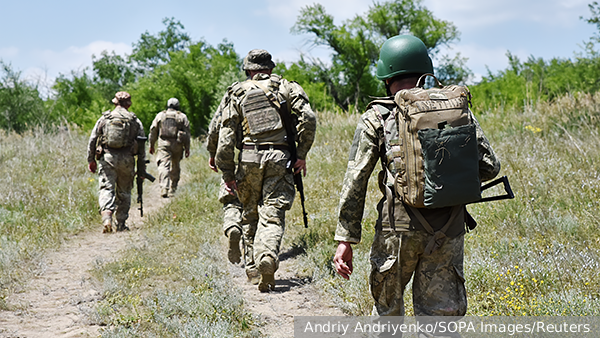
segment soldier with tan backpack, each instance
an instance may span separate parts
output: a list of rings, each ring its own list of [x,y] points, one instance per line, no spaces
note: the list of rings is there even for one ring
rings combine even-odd
[[[127,111],[131,105],[131,95],[126,92],[117,92],[112,101],[115,105],[115,110],[104,112],[93,129],[88,143],[88,168],[94,174],[98,168],[99,182],[99,201],[103,224],[103,233],[110,233],[113,229],[113,213],[116,219],[116,231],[130,230],[125,223],[129,216],[131,193],[136,172],[134,155],[139,162],[145,164],[145,149],[138,149],[138,137],[145,138],[143,126],[141,122],[134,113]]]
[[[466,293],[463,274],[464,236],[466,227],[474,227],[474,221],[466,211],[465,204],[481,200],[480,183],[494,178],[500,170],[500,164],[475,117],[469,109],[471,98],[468,88],[464,86],[442,86],[433,75],[433,65],[423,41],[413,36],[401,35],[388,39],[382,46],[377,67],[377,78],[384,82],[390,96],[372,101],[359,121],[352,145],[340,199],[340,212],[335,238],[339,243],[334,259],[336,271],[346,279],[352,272],[352,245],[361,241],[361,225],[369,176],[381,159],[382,168],[378,176],[380,189],[384,196],[377,205],[378,217],[371,252],[370,288],[375,302],[373,315],[404,316],[403,296],[406,285],[413,279],[414,314],[418,316],[463,316],[466,311]],[[429,89],[422,88],[427,77],[433,79],[436,87]]]
[[[180,162],[184,155],[189,158],[190,150],[190,128],[188,118],[183,112],[179,111],[180,107],[179,99],[172,98],[167,101],[167,110],[159,112],[153,121],[150,130],[150,135],[149,140],[150,146],[149,153],[154,154],[156,149],[156,157],[159,175],[159,182],[161,189],[161,196],[165,198],[173,196],[177,189],[180,178]],[[154,147],[158,140],[158,147]]]

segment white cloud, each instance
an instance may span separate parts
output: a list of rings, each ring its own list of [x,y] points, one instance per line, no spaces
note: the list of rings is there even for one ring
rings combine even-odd
[[[104,41],[95,41],[83,47],[71,46],[64,50],[60,51],[48,50],[34,51],[31,56],[35,63],[44,67],[51,64],[53,72],[49,75],[53,77],[58,75],[58,73],[68,74],[72,71],[81,71],[86,67],[91,67],[92,63],[92,55],[99,56],[103,50],[110,52],[115,51],[116,54],[123,55],[131,52],[131,47],[123,43],[116,43]]]

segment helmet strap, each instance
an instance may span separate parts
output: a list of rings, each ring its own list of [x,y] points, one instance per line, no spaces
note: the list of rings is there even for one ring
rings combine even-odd
[[[382,81],[384,82],[386,90],[387,96],[391,96],[394,94],[392,94],[390,89],[390,85],[386,80]]]

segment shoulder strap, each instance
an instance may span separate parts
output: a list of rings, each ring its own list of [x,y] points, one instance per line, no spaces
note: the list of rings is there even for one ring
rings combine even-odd
[[[388,105],[392,105],[396,104],[393,98],[391,97],[384,97],[382,98],[376,98],[369,103],[366,109],[368,110],[368,109],[377,104],[386,106]]]

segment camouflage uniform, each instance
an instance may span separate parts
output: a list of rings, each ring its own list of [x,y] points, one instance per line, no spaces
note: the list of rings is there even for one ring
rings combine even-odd
[[[243,231],[241,224],[242,220],[242,205],[237,197],[230,194],[226,191],[224,182],[222,180],[218,198],[223,205],[223,231],[225,236],[229,237],[230,229],[234,228],[238,229],[240,235]],[[221,103],[218,107],[209,125],[207,139],[207,149],[212,159],[216,156],[219,133],[221,127],[222,117],[222,111],[225,100],[223,99]],[[239,262],[239,256],[234,258],[230,257],[230,261],[233,260],[233,263]],[[239,239],[236,243],[230,243],[230,245],[239,245]]]
[[[95,162],[97,152],[102,154],[98,156],[99,192],[99,199],[100,211],[104,217],[112,217],[113,212],[117,222],[117,230],[126,230],[125,223],[128,217],[135,172],[135,161],[134,156],[138,155],[138,160],[145,161],[145,150],[141,148],[138,152],[136,137],[145,137],[143,126],[139,119],[125,108],[118,106],[113,110],[105,112],[95,125],[91,134],[88,145],[88,163]],[[112,116],[121,116],[130,120],[130,134],[128,146],[118,149],[111,148],[106,143],[104,133],[108,119]],[[109,229],[105,228],[105,232],[111,232],[109,223]],[[105,216],[107,211],[110,216]]]
[[[237,181],[238,196],[244,207],[244,211],[242,224],[247,247],[246,260],[246,269],[249,276],[257,269],[261,269],[262,260],[270,256],[277,270],[278,256],[285,225],[285,211],[290,209],[295,195],[293,175],[287,167],[290,157],[286,140],[286,134],[276,111],[276,104],[268,99],[269,94],[265,94],[265,89],[276,97],[277,103],[285,100],[296,124],[297,136],[297,157],[304,160],[313,142],[316,126],[316,119],[304,90],[296,82],[289,82],[277,75],[269,75],[261,73],[242,83],[236,83],[229,88],[226,96],[216,158],[217,165],[223,173],[224,182]],[[234,160],[234,148],[240,138],[243,144],[237,172]],[[269,69],[274,68],[268,52],[261,51],[268,54]],[[249,102],[254,105],[249,108]]]
[[[435,231],[440,230],[449,218],[453,208],[460,208],[454,221],[446,233],[448,238],[441,247],[430,254],[425,253],[425,249],[432,236],[423,227],[411,209],[394,197],[394,219],[391,224],[388,214],[387,200],[383,198],[378,205],[379,216],[376,225],[376,231],[370,254],[371,266],[370,282],[371,292],[375,301],[373,315],[381,315],[404,316],[403,293],[408,282],[413,277],[413,299],[415,316],[461,316],[465,314],[467,302],[463,273],[463,262],[465,222],[470,219],[464,206],[432,209],[419,209]],[[361,222],[363,214],[368,180],[377,163],[381,158],[383,166],[387,160],[383,135],[384,131],[379,114],[385,119],[393,106],[374,105],[363,114],[358,124],[351,149],[340,200],[340,214],[335,236],[335,240],[344,242],[357,243],[361,241]],[[469,112],[476,124],[480,157],[479,161],[481,181],[488,180],[496,176],[500,169],[500,165],[488,141],[472,113]],[[384,175],[380,175],[380,185]]]
[[[171,196],[176,192],[180,178],[180,162],[184,155],[184,151],[189,155],[190,143],[190,131],[189,122],[185,114],[177,110],[179,107],[179,102],[173,98],[169,100],[168,109],[157,114],[150,128],[150,136],[149,140],[151,149],[153,149],[157,139],[158,143],[156,157],[159,175],[159,182],[161,189],[161,193],[163,197]],[[172,135],[167,136],[164,125],[167,118],[173,119],[173,130]]]

